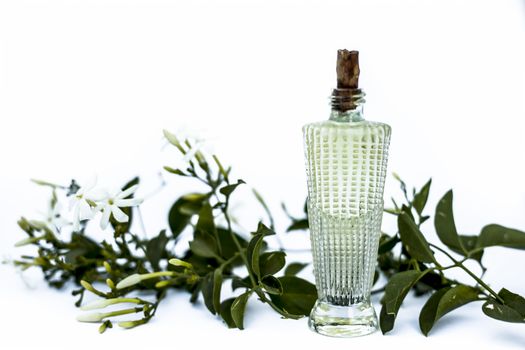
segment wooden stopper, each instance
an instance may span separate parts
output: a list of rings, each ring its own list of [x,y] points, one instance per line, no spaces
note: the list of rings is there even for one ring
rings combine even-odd
[[[358,89],[358,84],[359,76],[360,72],[358,58],[358,51],[349,51],[345,49],[341,49],[343,50],[338,50],[336,71],[337,73],[337,89]]]

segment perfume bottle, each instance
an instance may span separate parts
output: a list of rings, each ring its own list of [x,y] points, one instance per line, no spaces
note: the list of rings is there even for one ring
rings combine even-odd
[[[340,337],[360,336],[374,332],[378,327],[377,315],[369,299],[375,270],[383,209],[383,195],[391,130],[390,125],[365,120],[363,116],[364,92],[358,87],[359,67],[357,51],[339,50],[337,58],[337,88],[333,90],[331,98],[331,112],[329,120],[304,125],[303,129],[308,189],[308,213],[315,279],[319,297],[310,315],[309,324],[311,329],[321,334]]]

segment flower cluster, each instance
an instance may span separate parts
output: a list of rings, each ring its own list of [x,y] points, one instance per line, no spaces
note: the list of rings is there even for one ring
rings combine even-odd
[[[110,221],[111,214],[117,222],[122,223],[129,221],[128,215],[120,208],[137,206],[143,202],[141,198],[131,198],[138,188],[138,185],[134,185],[124,190],[119,189],[111,192],[105,189],[96,187],[96,177],[94,177],[79,189],[71,197],[69,208],[73,211],[73,228],[76,232],[80,227],[81,221],[92,219],[98,212],[102,213],[100,224],[101,229],[106,229]]]
[[[95,218],[101,212],[100,225],[101,229],[106,229],[112,216],[116,222],[123,223],[128,222],[129,218],[122,208],[138,206],[143,202],[143,198],[134,198],[133,196],[139,186],[136,184],[124,189],[120,189],[112,191],[97,186],[97,178],[94,176],[82,185],[77,184],[74,180],[69,187],[62,186],[40,181],[35,181],[36,183],[52,187],[55,191],[57,188],[68,190],[67,196],[69,196],[69,211],[65,213],[60,202],[57,200],[56,191],[53,192],[54,194],[46,213],[42,213],[42,220],[37,223],[54,233],[60,232],[63,227],[70,225],[75,232],[80,231],[82,223]]]

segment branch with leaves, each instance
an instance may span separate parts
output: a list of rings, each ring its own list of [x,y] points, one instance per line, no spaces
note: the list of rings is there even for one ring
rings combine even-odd
[[[201,298],[209,311],[218,316],[231,328],[243,329],[245,308],[249,299],[255,297],[286,318],[297,319],[309,314],[317,296],[315,285],[296,276],[306,264],[290,263],[282,275],[276,276],[286,266],[286,254],[283,250],[269,251],[265,238],[275,235],[272,217],[261,195],[256,192],[256,197],[270,217],[270,228],[259,222],[251,234],[243,234],[235,230],[229,208],[231,198],[238,187],[244,184],[243,180],[230,181],[230,169],[223,166],[217,156],[207,157],[189,139],[181,140],[165,130],[165,137],[187,161],[186,169],[165,167],[166,171],[174,175],[191,178],[205,185],[206,192],[184,194],[173,203],[168,215],[169,232],[164,230],[151,239],[142,238],[132,230],[133,211],[125,207],[126,221],[121,215],[115,216],[121,202],[104,200],[112,207],[100,207],[89,194],[93,186],[80,187],[74,182],[68,187],[39,182],[52,188],[53,198],[51,205],[53,211],[57,212],[57,191],[62,191],[70,200],[81,201],[87,214],[77,215],[78,220],[69,240],[60,239],[64,227],[52,228],[46,223],[22,218],[18,224],[29,236],[17,245],[31,244],[37,248],[37,256],[23,256],[14,263],[22,268],[37,267],[42,269],[45,278],[51,286],[61,287],[70,279],[80,286],[72,294],[80,296],[76,304],[83,310],[97,310],[116,305],[122,307],[115,311],[83,313],[78,318],[79,322],[101,322],[100,332],[112,327],[112,319],[124,315],[136,314],[135,318],[119,322],[119,326],[129,328],[145,324],[152,318],[169,289],[190,293],[190,302],[194,303]],[[99,211],[103,220],[108,217],[113,229],[112,240],[96,242],[85,231]],[[139,181],[138,177],[121,188],[125,195],[134,192]],[[91,292],[101,299],[82,306],[85,291]],[[238,296],[224,299],[221,293],[226,282]],[[182,256],[175,256],[175,247],[181,243],[189,248]],[[189,243],[180,239],[182,232],[191,231]],[[148,298],[138,298],[137,293],[148,294]]]
[[[482,278],[487,268],[481,263],[486,248],[496,246],[518,249],[525,249],[525,233],[520,231],[493,224],[485,226],[478,235],[462,235],[457,232],[453,211],[453,190],[448,191],[437,204],[434,216],[434,226],[439,239],[444,247],[429,243],[421,231],[421,225],[431,217],[423,215],[431,185],[431,179],[417,193],[414,188],[411,199],[408,194],[406,184],[396,175],[401,187],[406,203],[400,206],[393,200],[394,208],[385,211],[397,216],[398,231],[394,236],[382,235],[379,250],[379,268],[388,278],[382,302],[380,317],[380,326],[383,334],[392,330],[401,305],[408,292],[413,289],[420,296],[432,293],[419,313],[419,325],[422,333],[428,335],[436,322],[448,313],[471,302],[482,301],[482,312],[491,318],[508,322],[525,322],[525,298],[502,288],[497,294]],[[447,276],[447,272],[452,269],[462,269],[470,278],[472,283],[468,284],[453,279]],[[475,261],[480,267],[481,272],[479,276],[466,266],[468,260]],[[446,258],[446,262],[438,261],[435,252],[441,252]],[[399,255],[392,253],[397,246],[401,246]]]
[[[72,292],[78,299],[76,304],[85,312],[78,316],[78,321],[99,323],[101,334],[115,323],[126,329],[145,324],[151,320],[169,290],[188,293],[191,304],[202,299],[209,312],[223,320],[228,327],[243,329],[246,304],[250,298],[257,298],[283,317],[297,319],[308,315],[317,297],[315,285],[296,275],[308,264],[286,261],[286,249],[270,250],[267,238],[277,237],[271,212],[260,193],[253,191],[269,220],[268,225],[259,222],[251,233],[240,232],[231,216],[230,203],[238,187],[245,184],[243,180],[231,181],[231,167],[224,167],[216,155],[210,157],[201,151],[193,139],[180,139],[165,130],[164,136],[186,162],[184,167],[164,167],[169,174],[192,179],[204,185],[205,191],[186,193],[175,200],[168,214],[167,228],[150,239],[135,232],[132,224],[143,200],[133,197],[140,183],[137,177],[112,194],[98,194],[93,183],[81,187],[73,180],[68,187],[40,181],[36,182],[51,189],[49,215],[42,220],[19,219],[19,226],[28,236],[16,245],[32,245],[35,249],[34,255],[21,255],[13,264],[23,269],[38,267],[51,287],[61,288],[70,280],[79,287]],[[431,294],[420,313],[419,324],[422,332],[427,335],[438,320],[456,308],[474,301],[483,301],[482,312],[493,318],[509,322],[525,322],[525,299],[503,288],[497,294],[482,278],[486,268],[482,262],[484,250],[492,245],[525,250],[525,233],[497,225],[486,225],[478,236],[461,235],[457,233],[452,210],[452,191],[448,192],[438,203],[434,217],[435,228],[443,247],[429,243],[421,231],[422,224],[431,218],[424,213],[431,185],[429,180],[418,192],[414,189],[410,195],[404,182],[398,176],[405,203],[399,206],[393,199],[393,208],[384,210],[397,217],[398,231],[393,235],[381,234],[375,282],[381,274],[388,280],[385,286],[377,288],[373,293],[383,293],[380,325],[383,333],[392,330],[402,302],[412,289],[418,297]],[[283,206],[291,221],[287,231],[308,229],[308,220],[305,208],[303,217],[292,217]],[[446,273],[452,269],[461,269],[469,275],[472,283],[468,284],[450,278]],[[109,230],[108,238],[98,242],[88,234],[88,229]],[[61,203],[68,200],[72,203],[71,220],[67,220]],[[465,265],[469,259],[480,265],[481,274],[477,275]],[[95,301],[85,304],[83,300],[86,291],[94,295]],[[224,298],[225,283],[230,283],[233,296]],[[443,254],[448,261],[437,261],[436,251]],[[99,229],[92,224],[97,216],[101,218]],[[174,254],[181,246],[185,247],[183,255]],[[191,235],[189,241],[182,239],[184,232]]]

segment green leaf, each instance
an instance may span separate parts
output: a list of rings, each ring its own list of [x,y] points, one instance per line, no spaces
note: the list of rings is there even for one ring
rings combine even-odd
[[[160,259],[166,256],[166,251],[165,253],[166,246],[169,241],[165,233],[165,230],[162,230],[159,235],[149,240],[146,247],[146,257],[151,264],[154,269],[157,270],[159,269],[159,263]]]
[[[397,314],[402,303],[409,291],[422,276],[421,272],[414,270],[408,270],[410,271],[405,271],[394,274],[390,279],[385,288],[385,293],[382,300],[383,306],[380,315],[380,325],[383,335],[393,329]]]
[[[212,208],[209,202],[204,202],[199,212],[199,218],[195,229],[205,232],[209,234],[216,235],[216,229],[213,214]]]
[[[242,184],[245,184],[245,181],[239,179],[236,184],[233,184],[227,185],[223,187],[219,190],[221,194],[225,195],[226,196],[230,196],[237,187]]]
[[[410,255],[419,261],[428,263],[435,262],[435,258],[430,248],[428,243],[415,223],[405,211],[398,216],[398,226],[400,237],[407,250]]]
[[[397,235],[391,237],[387,235],[383,234],[380,238],[378,253],[380,255],[390,251],[401,241]]]
[[[102,254],[102,250],[101,246],[92,239],[85,235],[77,232],[74,232],[71,237],[71,242],[69,246],[69,250],[65,253],[64,258],[65,262],[69,264],[79,264],[84,259],[99,259],[103,258]]]
[[[451,288],[443,288],[434,293],[429,299],[421,311],[419,319],[420,327],[421,331],[426,335],[428,334],[438,320],[451,311],[471,302],[479,300],[479,292],[474,288],[464,285],[458,285]]]
[[[220,312],[220,307],[221,301],[220,301],[222,285],[222,270],[221,268],[217,268],[214,272],[213,277],[213,306],[216,311],[216,312]]]
[[[252,292],[248,291],[244,293],[235,298],[235,299],[231,307],[231,311],[232,317],[235,323],[240,330],[244,329],[244,325],[243,323],[244,319],[244,315],[247,302]]]
[[[506,305],[512,308],[518,312],[521,316],[525,318],[525,298],[517,294],[513,293],[508,290],[504,288],[503,287],[498,294],[503,300],[505,304]]]
[[[209,258],[218,258],[218,249],[216,240],[213,236],[202,231],[196,230],[194,234],[194,239],[191,241],[189,243],[190,248],[193,253],[199,256]]]
[[[222,257],[225,259],[229,259],[235,255],[238,251],[236,245],[233,240],[231,236],[229,231],[221,228],[217,228],[218,235],[222,250]],[[238,241],[242,248],[247,248],[248,242],[244,238],[237,233],[232,233],[235,235]],[[242,260],[240,258],[231,264],[233,266],[237,266]]]
[[[476,260],[481,263],[484,252],[484,249],[476,249],[477,241],[480,236],[468,235],[459,235],[459,238],[464,249],[472,259]],[[465,255],[464,251],[463,251],[450,247],[450,249],[459,254]],[[472,251],[477,250],[474,252]]]
[[[309,224],[308,219],[300,219],[298,220],[294,220],[290,226],[288,227],[286,231],[288,232],[298,230],[305,230],[309,228]]]
[[[234,276],[232,279],[232,290],[234,291],[239,288],[250,288],[252,287],[250,277],[248,276],[244,278],[239,278],[241,277]]]
[[[459,307],[471,302],[479,300],[479,293],[476,289],[469,286],[463,285],[458,285],[453,287],[444,294],[439,304],[436,315],[436,321],[448,313]]]
[[[274,252],[269,252],[261,254],[259,260],[259,265],[260,275],[263,276],[269,275],[273,275],[281,270],[285,265],[285,258],[286,254],[281,251],[272,251]]]
[[[427,183],[423,186],[421,190],[415,195],[412,203],[414,208],[419,215],[422,213],[426,205],[428,198],[431,185],[432,179],[429,179]]]
[[[256,234],[250,241],[247,250],[247,257],[249,265],[248,269],[258,277],[260,277],[260,268],[259,261],[261,246],[263,241],[264,235],[260,234]]]
[[[415,222],[415,219],[412,212],[411,207],[409,207],[404,204],[401,207],[401,213],[398,214],[398,215],[404,212],[404,213],[408,215],[411,220]]]
[[[268,293],[273,294],[281,295],[283,292],[283,288],[278,278],[275,277],[270,275],[266,275],[268,276],[264,276],[261,280],[262,285],[263,284],[264,288]]]
[[[418,271],[414,270],[409,270],[394,274],[390,279],[388,283],[385,288],[385,293],[383,298],[383,302],[386,308],[386,313],[396,315],[404,299],[410,290],[421,277],[422,273]]]
[[[296,263],[291,263],[286,267],[285,272],[284,271],[285,276],[294,276],[301,272],[308,264],[309,263],[300,263],[294,262]]]
[[[247,248],[247,257],[249,264],[248,268],[259,278],[261,277],[259,261],[260,256],[260,252],[264,237],[266,236],[275,234],[275,232],[271,230],[260,222],[258,228],[254,235],[250,241]]]
[[[202,282],[202,286],[201,290],[203,297],[205,305],[211,313],[215,315],[216,311],[214,305],[214,271],[210,271],[203,279]]]
[[[497,320],[514,323],[524,323],[525,321],[524,317],[517,311],[513,308],[509,306],[501,304],[496,299],[490,298],[482,305],[482,311],[488,316]]]
[[[275,232],[271,229],[269,228],[261,222],[259,222],[257,229],[257,231],[253,233],[254,235],[261,234],[265,236],[274,235],[275,235]]]
[[[484,226],[477,241],[477,247],[499,246],[517,249],[525,249],[525,232],[495,224]]]
[[[439,238],[445,245],[457,251],[462,252],[463,256],[467,254],[458,235],[454,219],[453,210],[453,191],[449,190],[442,198],[437,205],[434,220],[435,228]]]
[[[282,286],[283,291],[281,295],[270,294],[270,297],[273,303],[286,312],[293,315],[301,315],[308,316],[317,298],[317,291],[314,284],[295,276],[284,276],[279,278],[278,279]]]
[[[383,304],[381,308],[379,322],[380,328],[382,332],[382,334],[385,334],[393,329],[395,322],[396,315],[387,313],[385,305]]]
[[[174,238],[178,237],[190,222],[192,216],[199,213],[204,202],[209,196],[208,194],[194,193],[190,193],[179,198],[172,206],[168,215],[168,221],[170,229]]]
[[[436,292],[431,295],[421,310],[419,317],[419,323],[421,331],[426,337],[432,328],[436,320],[436,315],[439,304],[442,297],[451,287],[447,287],[436,291]]]
[[[431,271],[425,270],[425,274],[419,279],[415,286],[416,296],[427,294],[428,292],[441,289],[445,287],[450,287],[451,285],[449,280],[445,278],[445,280],[440,274]]]
[[[224,300],[221,304],[220,309],[220,313],[221,317],[225,322],[227,324],[228,328],[237,328],[237,327],[233,319],[231,311],[231,307],[235,299],[236,298],[231,298]]]
[[[216,155],[212,155],[212,157],[214,160],[219,170],[219,172],[227,182],[229,181],[228,176],[229,171],[225,170],[225,169],[220,161]]]
[[[164,166],[164,169],[169,172],[173,174],[175,174],[181,176],[190,176],[190,175],[186,173],[179,169],[172,168],[168,166]]]

